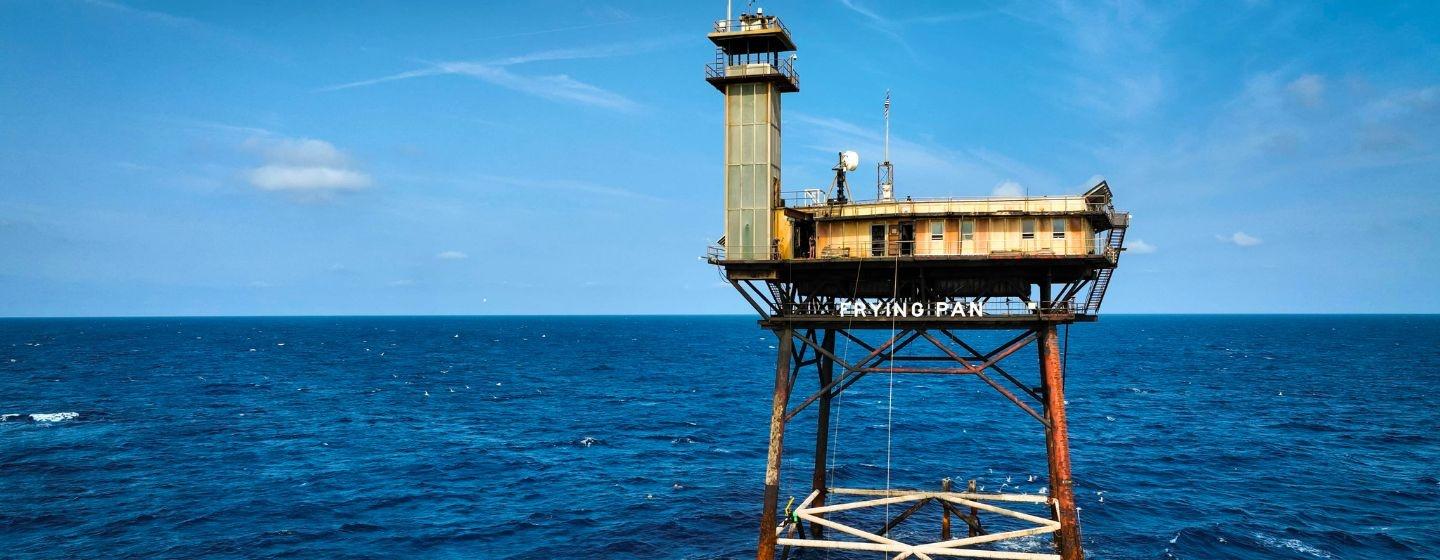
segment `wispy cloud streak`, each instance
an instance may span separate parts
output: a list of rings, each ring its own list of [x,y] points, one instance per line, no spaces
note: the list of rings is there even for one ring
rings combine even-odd
[[[284,58],[286,54],[277,51],[271,46],[257,41],[251,38],[200,20],[155,10],[138,8],[113,0],[81,0],[81,4],[103,10],[121,17],[145,22],[157,26],[171,29],[197,38],[222,44],[251,53],[258,53],[273,57]]]
[[[538,179],[487,175],[483,175],[475,178],[484,183],[499,184],[529,190],[556,191],[567,191],[613,197],[652,201],[660,201],[660,198],[631,190],[583,181],[566,179]]]
[[[485,61],[448,61],[428,63],[426,67],[381,77],[327,86],[316,91],[333,91],[363,87],[384,83],[432,76],[459,75],[478,79],[502,87],[549,100],[573,103],[624,112],[634,112],[640,108],[639,104],[622,94],[573,78],[566,74],[544,75],[531,75],[513,71],[512,67],[533,63],[608,58],[632,55],[655,50],[672,44],[675,40],[666,39],[651,42],[604,45],[580,48],[551,49]]]
[[[1149,115],[1163,102],[1170,87],[1166,70],[1169,64],[1163,45],[1174,21],[1179,18],[1178,9],[1127,2],[1078,3],[1067,0],[1048,0],[1038,4],[1018,4],[1004,10],[1012,18],[1035,25],[1058,39],[1060,48],[1056,54],[1073,70],[1066,78],[1070,83],[1060,101],[1088,110],[1099,111],[1102,116],[1123,120],[1132,120]]]
[[[174,27],[205,28],[205,24],[197,20],[152,10],[145,10],[108,0],[85,0],[85,4],[144,19],[161,24]]]
[[[909,18],[895,18],[884,15],[855,0],[838,0],[842,6],[865,19],[870,25],[874,29],[892,40],[908,53],[912,59],[918,58],[918,53],[905,38],[904,33],[906,26],[913,24],[921,24],[925,25],[947,23],[971,19],[985,15],[985,12],[969,12],[938,14]]]
[[[931,142],[920,142],[891,135],[891,159],[901,177],[896,187],[903,190],[912,185],[941,190],[929,192],[908,191],[904,193],[919,196],[953,195],[968,188],[975,194],[991,194],[990,186],[1014,179],[1028,185],[1042,185],[1045,192],[1061,187],[1061,183],[1047,173],[1003,155],[981,148],[954,149]],[[842,149],[860,149],[863,158],[881,153],[882,135],[878,129],[865,128],[844,120],[810,115],[793,111],[786,115],[792,131],[812,140],[811,145],[832,154]]]

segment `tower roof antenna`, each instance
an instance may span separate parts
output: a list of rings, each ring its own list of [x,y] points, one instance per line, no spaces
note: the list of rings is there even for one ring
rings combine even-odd
[[[884,127],[884,148],[882,160],[877,166],[877,200],[884,201],[893,200],[893,167],[890,162],[889,154],[890,118],[891,94],[887,88],[883,107]]]
[[[889,124],[891,99],[890,91],[887,88],[884,103],[883,115],[884,117],[884,145],[883,162],[887,163],[890,161],[889,154],[889,146],[890,128]]]

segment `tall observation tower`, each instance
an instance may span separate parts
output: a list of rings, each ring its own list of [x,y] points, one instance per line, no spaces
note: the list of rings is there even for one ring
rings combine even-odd
[[[717,47],[716,61],[706,67],[707,81],[725,95],[724,235],[707,256],[759,315],[759,325],[777,335],[777,355],[757,559],[766,560],[801,549],[892,552],[895,558],[964,557],[1077,560],[1083,558],[1072,478],[1064,393],[1063,354],[1057,327],[1096,320],[1122,251],[1129,215],[1114,208],[1110,186],[1104,181],[1077,195],[928,198],[898,197],[888,152],[888,94],[886,98],[887,153],[877,169],[876,200],[852,200],[845,175],[860,165],[857,153],[839,150],[830,189],[781,190],[781,94],[799,91],[791,35],[779,19],[759,12],[716,22],[708,37]],[[948,481],[933,489],[839,488],[827,486],[827,453],[832,400],[857,382],[898,373],[974,378],[1014,405],[1018,424],[1043,430],[1048,470],[1046,494],[992,493],[951,489]],[[782,510],[780,469],[786,428],[805,411],[816,419],[814,468],[809,489],[786,493],[806,498]],[[1006,541],[1039,534],[1053,535],[1054,553],[1019,552]],[[798,377],[807,370],[816,372],[818,390],[800,400],[790,398]],[[1037,365],[1027,373],[1003,362],[1034,344]],[[937,535],[912,529],[922,510],[942,516]],[[1007,335],[977,338],[1005,341],[992,347],[981,346],[974,335],[981,331],[1009,331]],[[895,506],[902,512],[881,522],[865,516]],[[864,354],[857,359],[836,350],[837,339]],[[967,536],[950,535],[951,518],[965,522]]]
[[[716,60],[707,66],[707,81],[725,95],[725,237],[736,258],[765,258],[771,254],[775,232],[774,211],[780,205],[781,163],[781,98],[783,93],[797,92],[799,80],[794,70],[794,55],[784,55],[796,49],[786,29],[776,17],[758,14],[742,14],[738,20],[720,20],[708,36],[716,46]]]

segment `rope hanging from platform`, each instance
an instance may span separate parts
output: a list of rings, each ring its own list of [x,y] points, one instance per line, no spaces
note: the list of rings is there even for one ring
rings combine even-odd
[[[827,486],[832,487],[837,486],[834,474],[835,460],[839,447],[838,443],[840,432],[840,416],[839,404],[844,395],[843,391],[834,396],[831,403],[831,410],[834,425],[832,437],[829,438],[830,447],[829,452],[830,457],[827,463]],[[858,291],[864,261],[860,259],[857,263],[855,279],[852,289],[852,300],[858,296]],[[841,354],[846,362],[850,361],[849,351],[851,346],[851,341],[850,337],[845,337],[844,349]],[[853,326],[854,320],[853,315],[847,322],[847,333]]]
[[[838,453],[839,443],[841,414],[839,404],[844,395],[843,391],[834,396],[831,403],[831,411],[834,426],[829,441],[829,457],[826,463],[827,471],[827,487],[833,488],[838,486],[835,479],[835,459]],[[855,279],[852,289],[851,300],[857,298],[863,264],[863,260],[859,260],[857,264]],[[849,351],[851,346],[851,339],[847,336],[845,340],[845,345],[841,355],[846,362],[850,361]],[[853,316],[847,323],[846,331],[848,332],[853,326],[854,320]],[[825,549],[825,559],[830,559],[830,549]]]
[[[1070,325],[1071,324],[1067,323],[1064,326],[1064,339],[1061,354],[1061,377],[1062,383],[1064,382],[1069,370],[1068,365],[1068,348]]]

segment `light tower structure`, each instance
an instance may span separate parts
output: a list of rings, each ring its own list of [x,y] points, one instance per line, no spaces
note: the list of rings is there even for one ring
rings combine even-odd
[[[965,557],[1078,560],[1083,557],[1071,470],[1060,326],[1096,320],[1123,247],[1130,214],[1115,210],[1109,185],[1104,180],[1078,195],[907,199],[888,198],[880,187],[889,183],[888,152],[877,173],[877,200],[820,199],[811,190],[795,197],[780,190],[780,96],[798,90],[790,32],[773,16],[742,14],[739,19],[717,21],[708,37],[717,47],[716,61],[706,67],[707,81],[725,94],[725,235],[707,255],[760,317],[759,325],[778,336],[757,559],[772,560],[780,550],[815,549],[896,553],[895,558]],[[1018,419],[1044,431],[1048,491],[1045,495],[988,493],[975,490],[865,489],[829,487],[826,475],[832,400],[868,375],[897,373],[976,378],[1015,406]],[[780,467],[787,427],[813,404],[816,422],[814,468],[807,497],[780,518]],[[907,543],[890,532],[927,506],[943,516],[938,539]],[[1036,348],[1036,379],[1022,379],[1000,363],[1033,344]],[[1055,553],[1017,552],[1000,542],[1041,533],[1053,535]],[[879,527],[860,528],[852,517],[869,508],[902,504],[909,506]],[[803,371],[815,371],[818,390],[795,403],[790,397]],[[978,331],[1010,331],[1001,344],[987,348],[966,338]],[[857,361],[836,350],[837,339],[864,350]],[[841,152],[837,183],[859,162]],[[967,537],[951,537],[950,519],[965,521]]]
[[[716,22],[708,37],[716,46],[716,60],[706,66],[707,81],[725,95],[725,174],[725,245],[739,258],[771,258],[778,249],[773,241],[777,228],[775,210],[780,206],[781,136],[781,94],[799,91],[799,78],[794,69],[795,56],[784,57],[796,49],[787,30],[777,17],[756,13]]]

